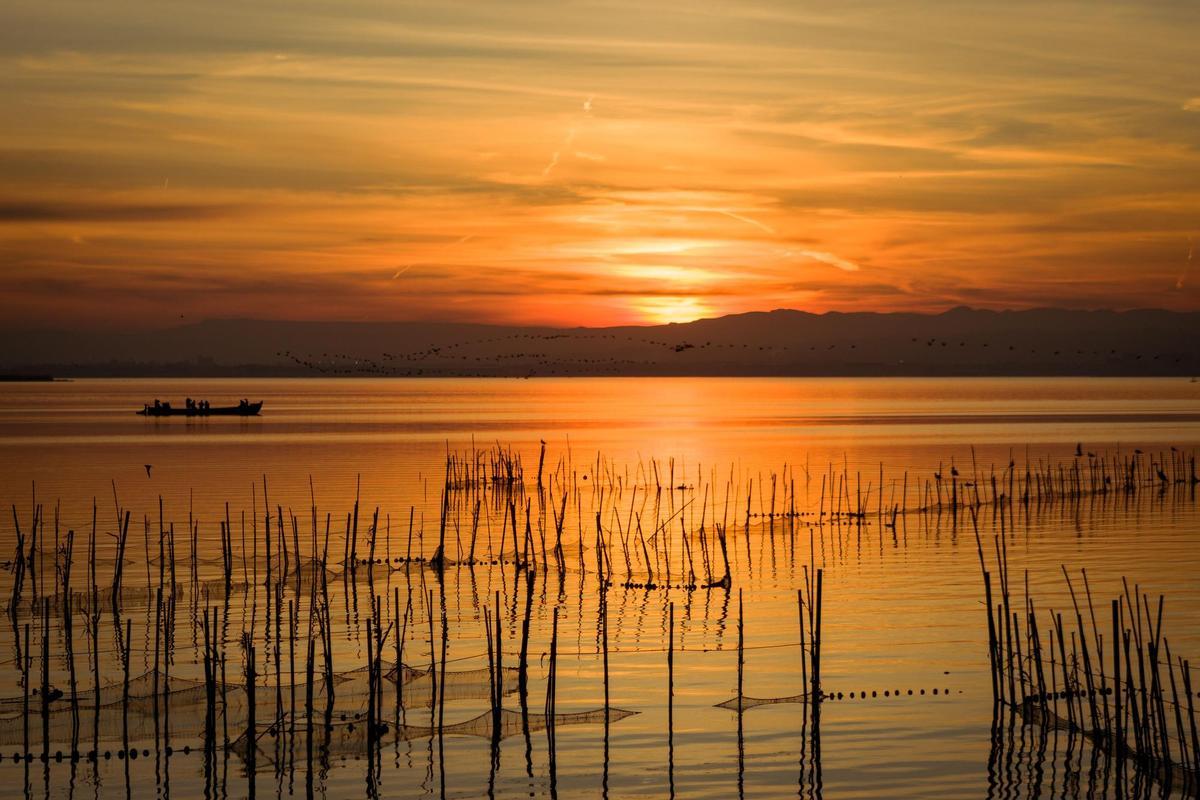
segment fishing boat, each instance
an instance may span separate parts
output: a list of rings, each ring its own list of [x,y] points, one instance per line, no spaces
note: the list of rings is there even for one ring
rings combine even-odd
[[[263,402],[252,403],[247,401],[233,406],[205,406],[199,403],[181,407],[173,407],[168,403],[152,405],[147,405],[136,414],[149,417],[167,417],[174,416],[197,417],[222,416],[256,416],[260,414]]]

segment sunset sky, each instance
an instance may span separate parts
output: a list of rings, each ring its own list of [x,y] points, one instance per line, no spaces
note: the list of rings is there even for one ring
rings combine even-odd
[[[1193,2],[661,2],[278,0],[259,2],[7,0],[0,15],[0,314],[9,326],[128,327],[232,316],[299,319],[435,319],[591,325],[675,321],[760,309],[939,311],[953,305],[1200,308],[1200,117],[1200,4]]]

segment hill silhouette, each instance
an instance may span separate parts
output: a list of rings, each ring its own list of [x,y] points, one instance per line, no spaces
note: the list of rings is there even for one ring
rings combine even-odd
[[[938,314],[896,313],[812,313],[790,310],[736,314],[682,324],[588,328],[521,327],[467,323],[273,321],[237,319],[211,320],[162,330],[130,332],[5,331],[0,340],[0,372],[51,373],[60,376],[389,376],[810,375],[882,376],[1059,375],[1193,375],[1200,372],[1196,343],[1200,330],[1200,312],[1035,309],[1019,311],[992,311],[957,308]]]

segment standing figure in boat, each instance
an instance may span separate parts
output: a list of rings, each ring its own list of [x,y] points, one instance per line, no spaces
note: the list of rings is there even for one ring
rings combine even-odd
[[[263,402],[252,402],[244,398],[238,401],[236,405],[222,406],[213,406],[210,401],[190,398],[185,399],[184,408],[173,410],[170,403],[155,399],[152,406],[148,403],[135,413],[144,416],[162,417],[171,416],[256,416],[260,413]]]

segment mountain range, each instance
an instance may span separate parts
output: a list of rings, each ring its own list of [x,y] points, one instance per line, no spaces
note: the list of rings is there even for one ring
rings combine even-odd
[[[1072,375],[1189,376],[1200,373],[1200,312],[1034,309],[1013,312],[959,308],[936,314],[855,312],[814,314],[795,310],[745,313],[668,325],[560,328],[509,326],[477,323],[337,322],[219,319],[149,331],[0,331],[0,373],[40,373],[58,376],[549,376],[654,375],[871,376]]]

